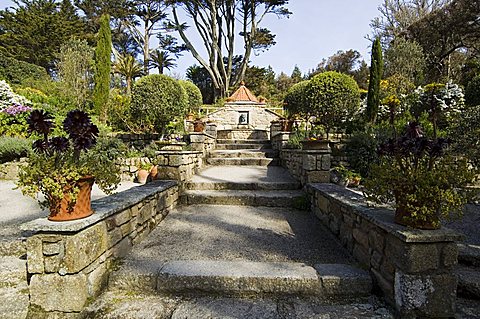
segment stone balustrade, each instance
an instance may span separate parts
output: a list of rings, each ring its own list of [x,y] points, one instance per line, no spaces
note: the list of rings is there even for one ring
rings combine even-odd
[[[342,187],[332,184],[310,184],[307,188],[312,204],[312,210],[322,223],[332,231],[365,269],[370,271],[377,289],[396,310],[400,318],[445,318],[454,317],[457,281],[453,271],[457,261],[458,250],[456,241],[462,240],[462,236],[445,228],[438,230],[414,230],[393,223],[394,212],[387,208],[369,207],[362,196]]]
[[[73,318],[95,297],[101,293],[106,284],[109,274],[115,266],[115,261],[129,252],[133,245],[144,239],[166,216],[177,203],[179,190],[176,181],[156,181],[145,185],[134,188],[91,202],[95,213],[84,219],[67,222],[51,222],[43,218],[22,225],[22,230],[34,233],[27,240],[27,269],[28,287],[30,294],[30,307],[29,314],[31,318]]]

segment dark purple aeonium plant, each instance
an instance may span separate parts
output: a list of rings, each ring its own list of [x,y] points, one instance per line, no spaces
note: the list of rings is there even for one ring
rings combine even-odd
[[[475,180],[476,171],[466,158],[456,156],[448,151],[452,142],[448,139],[442,138],[429,138],[424,135],[418,123],[412,122],[407,127],[403,135],[397,138],[390,139],[379,147],[380,163],[372,165],[371,174],[365,184],[365,194],[369,200],[379,203],[395,203],[395,208],[406,210],[411,213],[409,222],[413,225],[420,225],[425,222],[434,220],[434,224],[438,225],[442,219],[447,219],[456,213],[460,214],[462,206],[470,199],[471,193],[464,188]]]
[[[27,120],[29,133],[41,137],[32,144],[33,152],[29,153],[28,164],[20,171],[18,184],[22,189],[23,193],[35,198],[40,191],[46,195],[47,201],[42,203],[46,206],[64,197],[67,192],[70,197],[75,199],[78,190],[75,185],[81,179],[94,177],[96,182],[101,189],[108,193],[114,190],[120,181],[118,166],[116,162],[118,154],[109,148],[107,140],[103,139],[97,147],[97,139],[99,132],[97,126],[93,124],[88,114],[80,110],[70,111],[67,115],[62,126],[64,133],[60,133],[60,136],[51,136],[55,127],[52,116],[43,110],[33,110]]]
[[[43,110],[33,110],[27,120],[29,134],[36,133],[44,137],[34,142],[33,147],[36,152],[42,152],[51,155],[68,151],[71,144],[73,148],[75,157],[78,160],[81,151],[86,151],[95,145],[99,132],[97,126],[92,123],[88,114],[79,110],[70,111],[67,115],[63,123],[63,128],[69,137],[58,137],[48,138],[54,127],[53,117]]]

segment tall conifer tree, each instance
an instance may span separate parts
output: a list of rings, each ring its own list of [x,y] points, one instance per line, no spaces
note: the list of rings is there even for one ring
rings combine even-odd
[[[380,40],[380,38],[376,38],[373,44],[371,58],[370,78],[368,92],[367,103],[367,107],[366,111],[367,119],[370,123],[375,123],[377,117],[380,101],[380,82],[383,75],[383,69],[384,67],[382,51]]]
[[[97,45],[95,51],[95,68],[94,81],[95,83],[93,100],[96,113],[99,115],[102,121],[106,121],[106,106],[108,101],[110,88],[111,57],[111,41],[112,43],[110,24],[110,16],[107,14],[103,14],[100,20],[100,28],[97,37]]]

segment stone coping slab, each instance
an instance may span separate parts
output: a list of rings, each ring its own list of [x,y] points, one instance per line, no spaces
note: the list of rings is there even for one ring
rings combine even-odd
[[[52,232],[73,233],[78,232],[116,213],[124,210],[140,202],[144,199],[178,185],[176,181],[152,181],[154,182],[139,186],[96,200],[92,201],[92,208],[95,213],[86,218],[72,221],[60,222],[53,222],[45,218],[41,218],[25,223],[20,226],[21,230],[31,232]]]
[[[192,132],[188,134],[191,135],[196,135],[200,136],[203,135],[208,137],[212,139],[215,139],[215,137],[211,135],[204,132]]]
[[[319,191],[324,196],[341,202],[353,208],[355,212],[379,227],[403,241],[410,243],[425,243],[451,241],[461,241],[465,238],[463,235],[445,227],[437,230],[427,230],[411,229],[394,223],[394,210],[383,207],[374,207],[365,200],[364,196],[340,186],[334,184],[322,183],[314,183],[307,186],[309,190]]]
[[[197,155],[204,154],[200,151],[188,151],[170,150],[160,150],[155,152],[157,153],[155,154],[160,155],[164,154],[173,155]]]

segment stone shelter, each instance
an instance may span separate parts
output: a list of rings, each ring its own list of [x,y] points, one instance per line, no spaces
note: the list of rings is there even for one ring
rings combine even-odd
[[[268,136],[270,130],[271,122],[281,120],[282,116],[268,109],[266,103],[258,100],[256,96],[246,87],[244,82],[242,82],[238,90],[230,96],[224,106],[218,110],[207,115],[202,120],[208,123],[215,123],[217,131],[264,131],[266,136]]]

